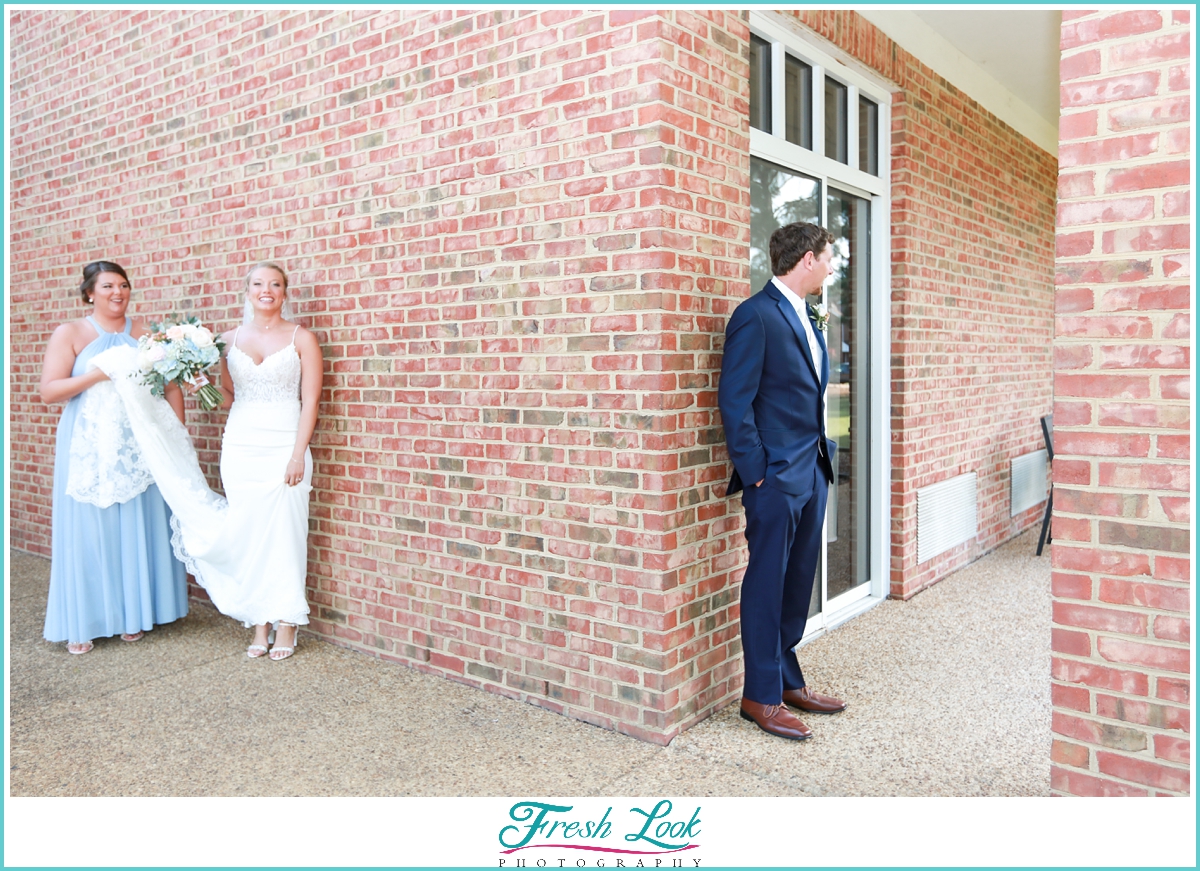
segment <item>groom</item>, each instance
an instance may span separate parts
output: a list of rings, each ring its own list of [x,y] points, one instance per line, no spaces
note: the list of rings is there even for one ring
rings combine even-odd
[[[774,277],[763,289],[737,306],[727,326],[718,400],[733,468],[727,496],[743,490],[749,561],[741,587],[741,631],[745,668],[741,716],[774,735],[794,740],[810,738],[813,732],[784,705],[812,713],[833,713],[845,709],[845,703],[808,689],[793,650],[803,637],[820,552],[822,528],[829,486],[834,480],[835,442],[825,437],[822,397],[828,382],[829,364],[822,329],[803,297],[819,292],[830,271],[833,238],[824,228],[808,223],[792,223],[774,231],[768,245]]]

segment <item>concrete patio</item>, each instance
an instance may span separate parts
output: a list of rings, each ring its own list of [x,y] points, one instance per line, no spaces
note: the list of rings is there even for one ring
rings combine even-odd
[[[103,638],[88,655],[74,656],[41,638],[49,570],[48,560],[13,550],[9,565],[10,624],[11,792],[12,796],[242,796],[276,794],[285,782],[290,794],[316,796],[672,795],[677,796],[1044,796],[1049,794],[1050,557],[1035,557],[1036,529],[1005,545],[907,602],[889,601],[807,645],[799,655],[812,686],[847,699],[849,710],[831,717],[805,717],[817,736],[807,742],[787,742],[767,735],[739,718],[734,705],[682,734],[667,747],[656,746],[302,636],[296,656],[282,664],[244,657],[250,633],[208,607],[194,605],[188,618],[152,631],[137,645]]]

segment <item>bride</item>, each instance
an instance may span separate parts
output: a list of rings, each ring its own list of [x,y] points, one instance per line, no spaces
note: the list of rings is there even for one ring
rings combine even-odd
[[[256,628],[246,655],[254,659],[267,654],[270,623],[275,623],[275,642],[269,653],[271,660],[285,659],[293,654],[298,625],[309,623],[305,591],[309,494],[311,490],[312,461],[308,446],[315,429],[321,390],[323,361],[315,335],[286,319],[288,278],[280,266],[259,262],[246,277],[246,315],[242,325],[222,336],[226,346],[220,388],[227,406],[232,403],[222,442],[221,477],[230,509],[226,522],[229,534],[242,540],[235,584],[224,604],[209,590],[218,609]],[[208,589],[204,567],[197,563],[197,580]]]
[[[164,400],[154,398],[140,380],[132,348],[115,349],[92,359],[110,376],[129,414],[130,427],[164,498],[172,508],[172,546],[220,611],[256,629],[246,654],[253,659],[267,655],[271,624],[275,627],[274,645],[268,651],[272,661],[293,655],[298,627],[309,622],[306,597],[308,504],[313,463],[307,446],[315,429],[323,372],[322,354],[314,334],[287,320],[287,275],[274,263],[259,263],[247,274],[244,324],[224,334],[226,348],[219,387],[230,410],[223,438],[220,470],[226,497],[222,498],[208,489],[189,436]]]

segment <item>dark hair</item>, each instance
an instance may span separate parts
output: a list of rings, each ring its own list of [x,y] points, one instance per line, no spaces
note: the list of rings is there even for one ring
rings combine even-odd
[[[826,246],[834,241],[834,237],[825,229],[813,223],[796,222],[781,227],[773,232],[768,243],[773,275],[780,276],[788,274],[810,250],[817,257],[822,253]]]
[[[106,272],[118,274],[129,284],[129,279],[124,269],[117,263],[102,260],[89,263],[83,268],[83,280],[80,285],[80,294],[83,301],[88,304],[93,304],[92,294],[99,275]]]

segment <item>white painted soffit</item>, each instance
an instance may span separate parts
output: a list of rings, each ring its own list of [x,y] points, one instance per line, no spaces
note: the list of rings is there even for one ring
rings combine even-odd
[[[899,11],[869,7],[856,10],[919,60],[1004,122],[1050,154],[1058,156],[1058,123],[1047,120],[1017,95],[1003,85],[927,23],[915,11]],[[1058,93],[1057,75],[1053,83],[1047,83]]]

